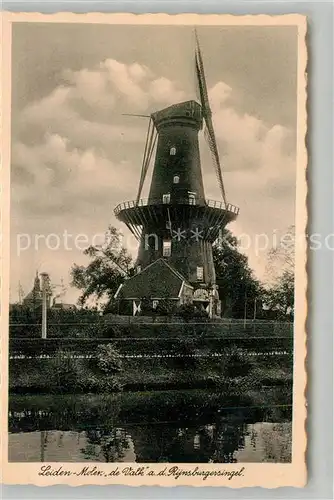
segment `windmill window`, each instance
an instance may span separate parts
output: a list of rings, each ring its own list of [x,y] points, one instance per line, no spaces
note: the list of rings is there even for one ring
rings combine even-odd
[[[138,274],[139,273],[141,272],[141,267],[139,264],[136,269]]]
[[[156,309],[159,303],[159,301],[157,300],[153,300],[152,306],[154,310],[155,309]]]
[[[164,240],[163,243],[163,256],[165,257],[169,257],[171,254],[171,241],[169,240]]]
[[[203,281],[204,274],[203,271],[203,267],[201,266],[197,266],[196,275],[198,281]]]
[[[163,194],[163,203],[166,204],[170,203],[170,193],[165,193],[167,194]]]
[[[188,196],[189,204],[191,205],[195,205],[196,203],[196,193],[188,192]]]
[[[175,175],[173,179],[173,183],[176,184],[178,184],[180,180],[180,177],[177,175]]]
[[[176,155],[176,149],[174,146],[170,148],[170,155],[172,156]]]

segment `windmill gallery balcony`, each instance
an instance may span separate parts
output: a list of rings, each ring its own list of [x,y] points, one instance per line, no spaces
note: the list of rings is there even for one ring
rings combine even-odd
[[[115,215],[118,216],[123,210],[133,208],[141,207],[150,205],[154,205],[169,204],[161,200],[151,200],[147,199],[141,199],[137,201],[134,200],[122,202],[123,203],[118,204],[114,210]],[[230,203],[226,204],[222,201],[218,201],[206,199],[204,205],[212,208],[216,208],[239,215],[239,208],[231,204]],[[189,199],[181,199],[176,202],[179,205],[196,205],[196,201],[188,198]],[[202,204],[198,206],[204,206]]]
[[[222,201],[208,200],[198,200],[189,198],[174,200],[160,198],[156,200],[150,199],[144,199],[121,202],[114,210],[115,216],[121,221],[125,223],[136,238],[140,239],[142,226],[150,227],[156,225],[163,226],[170,230],[173,227],[182,227],[184,222],[188,220],[191,212],[191,219],[197,223],[204,232],[206,240],[213,241],[218,237],[219,230],[228,223],[236,219],[239,212],[239,208],[231,204],[226,204]]]

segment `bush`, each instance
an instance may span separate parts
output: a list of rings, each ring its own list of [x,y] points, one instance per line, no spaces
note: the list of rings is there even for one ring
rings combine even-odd
[[[119,352],[112,343],[104,345],[99,345],[97,349],[97,356],[96,354],[98,368],[105,374],[111,375],[120,372],[122,368],[122,363]]]
[[[208,313],[202,308],[197,307],[195,304],[183,304],[177,308],[176,315],[182,318],[186,321],[192,319],[207,319],[208,317]]]
[[[161,316],[167,316],[173,313],[173,311],[175,306],[171,301],[164,299],[163,299],[159,301],[155,310],[155,314]]]
[[[98,373],[94,373],[94,369],[92,370],[86,360],[78,359],[72,357],[73,353],[67,351],[59,350],[54,357],[49,360],[46,364],[45,376],[51,392],[59,393],[66,392],[70,392],[75,393],[84,391],[87,392],[113,392],[122,390],[122,386],[116,377],[113,375],[121,370],[122,366],[118,351],[110,344],[105,345],[99,345],[97,351],[97,361]]]
[[[196,352],[195,345],[193,338],[180,338],[174,347],[173,352],[178,356],[174,360],[175,366],[183,369],[188,368],[189,370],[193,369],[197,366],[198,362],[198,358],[194,357]]]
[[[54,357],[50,359],[50,361],[47,365],[45,375],[50,384],[51,391],[62,392],[71,390],[75,392],[83,387],[87,375],[82,365],[82,361],[80,360],[71,358],[69,352],[59,350]]]
[[[232,348],[226,351],[226,359],[225,376],[229,377],[234,378],[244,377],[248,375],[253,368],[253,362],[248,355],[243,354],[242,356],[237,348]]]
[[[119,380],[116,377],[103,375],[101,376],[91,372],[87,374],[85,386],[86,391],[96,393],[106,393],[117,392],[121,391],[123,387]]]

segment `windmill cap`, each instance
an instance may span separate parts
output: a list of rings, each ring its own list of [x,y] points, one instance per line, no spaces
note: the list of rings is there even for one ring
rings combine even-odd
[[[162,110],[156,112],[151,115],[154,123],[157,129],[167,126],[175,125],[179,125],[190,126],[199,130],[202,128],[202,109],[200,104],[193,100],[188,101],[172,105]]]

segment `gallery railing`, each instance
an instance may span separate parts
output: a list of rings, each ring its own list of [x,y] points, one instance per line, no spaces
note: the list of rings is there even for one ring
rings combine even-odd
[[[215,208],[228,211],[233,213],[237,215],[239,212],[239,208],[229,203],[207,199],[205,200],[204,204],[198,203],[195,199],[189,198],[180,199],[169,201],[167,202],[161,199],[151,200],[153,199],[145,199],[126,201],[118,204],[114,210],[115,215],[118,215],[122,210],[151,205],[171,205],[171,204],[206,206],[211,208]]]

